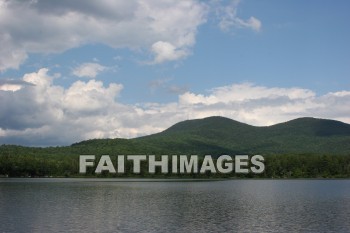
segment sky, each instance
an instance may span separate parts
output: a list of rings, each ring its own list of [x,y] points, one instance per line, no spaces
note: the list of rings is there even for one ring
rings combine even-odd
[[[0,144],[12,144],[36,146],[70,145],[75,142],[95,138],[132,138],[159,132],[180,121],[215,116],[222,116],[257,126],[265,126],[283,122],[300,117],[311,117],[332,119],[350,123],[350,2],[346,0],[310,0],[306,1],[300,0],[210,0],[206,1],[184,0],[102,0],[98,1],[86,0],[0,0]]]

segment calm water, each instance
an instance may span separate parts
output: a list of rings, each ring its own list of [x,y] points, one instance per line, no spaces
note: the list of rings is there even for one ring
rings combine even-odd
[[[350,180],[242,180],[190,182],[135,182],[122,182],[117,180],[45,179],[0,179],[0,232],[318,232],[350,232]]]

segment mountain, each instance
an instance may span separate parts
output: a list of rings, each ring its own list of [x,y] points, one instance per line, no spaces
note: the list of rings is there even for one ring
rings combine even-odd
[[[215,155],[228,154],[232,155],[237,154],[324,154],[337,155],[350,154],[350,125],[339,121],[311,118],[300,118],[283,123],[270,126],[260,127],[253,126],[222,117],[210,117],[202,119],[189,120],[178,123],[159,133],[133,139],[98,139],[85,141],[78,143],[72,145],[72,148],[90,148],[102,153],[108,152],[122,154],[134,154],[138,153],[147,154],[194,154],[203,155],[208,154]]]
[[[246,154],[250,155],[259,154],[264,155],[266,170],[262,175],[252,177],[276,178],[350,178],[350,125],[338,121],[310,118],[301,118],[270,126],[262,127],[253,126],[222,117],[211,117],[207,118],[180,122],[157,134],[131,139],[95,139],[79,142],[70,146],[58,147],[26,147],[11,145],[0,145],[0,177],[43,177],[47,176],[60,177],[82,177],[79,173],[79,155],[110,155],[115,163],[115,155],[130,155],[134,154],[159,155],[204,155],[208,154],[215,156],[225,154],[232,155]],[[100,175],[95,173],[93,167],[88,172],[87,177],[128,177],[136,175],[131,173],[132,165],[131,161],[126,161],[126,174],[118,174],[104,173]],[[162,177],[175,175],[170,173],[166,175],[158,173],[152,176],[146,172],[147,166],[143,162],[143,172],[140,177]],[[217,174],[213,177],[237,177],[236,174]],[[237,176],[239,177],[251,177],[252,174]],[[193,174],[189,177],[202,177],[197,174]]]

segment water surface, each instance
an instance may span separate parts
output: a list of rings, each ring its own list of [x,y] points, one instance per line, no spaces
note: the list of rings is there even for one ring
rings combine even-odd
[[[145,182],[138,180],[90,179],[0,179],[0,232],[316,232],[350,232],[350,180],[228,180],[222,181],[182,182],[178,181],[168,182],[160,180]]]

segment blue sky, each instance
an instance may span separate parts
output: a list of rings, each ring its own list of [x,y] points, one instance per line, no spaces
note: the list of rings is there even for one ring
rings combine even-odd
[[[309,116],[334,119],[350,123],[350,110],[346,106],[350,101],[350,28],[349,1],[312,0],[260,1],[256,0],[226,1],[111,1],[107,0],[99,1],[8,1],[0,0],[0,7],[0,69],[0,143],[13,143],[31,145],[64,145],[89,138],[120,137],[133,137],[158,132],[181,120],[219,115],[255,125],[270,125],[298,117]],[[57,132],[66,127],[72,132]]]

